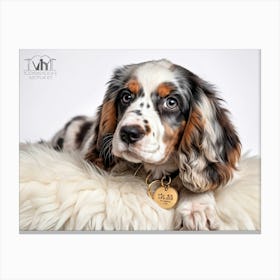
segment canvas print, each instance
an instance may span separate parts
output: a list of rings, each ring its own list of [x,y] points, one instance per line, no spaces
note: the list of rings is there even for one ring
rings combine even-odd
[[[254,50],[40,50],[22,49],[20,53],[20,164],[19,231],[48,231],[105,232],[114,231],[137,232],[141,231],[158,232],[233,232],[245,231],[260,232],[260,50]]]

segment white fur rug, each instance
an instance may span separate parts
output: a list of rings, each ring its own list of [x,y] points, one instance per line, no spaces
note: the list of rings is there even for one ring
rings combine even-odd
[[[20,152],[20,230],[109,230],[173,230],[173,222],[174,210],[165,210],[161,208],[151,199],[146,194],[147,187],[143,179],[132,176],[123,176],[115,177],[93,167],[83,160],[77,154],[61,153],[40,144],[21,144]],[[217,211],[222,230],[260,230],[260,161],[257,157],[242,158],[237,177],[226,187],[215,192],[215,196],[217,203]]]

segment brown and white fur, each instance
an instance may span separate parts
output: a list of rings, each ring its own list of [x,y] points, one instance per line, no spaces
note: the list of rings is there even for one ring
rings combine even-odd
[[[182,229],[199,230],[216,229],[220,228],[216,220],[214,191],[218,188],[225,186],[232,178],[240,156],[241,146],[238,136],[229,118],[227,110],[221,106],[221,102],[212,86],[188,70],[165,60],[159,60],[124,66],[115,70],[110,81],[102,104],[99,108],[96,116],[92,118],[83,116],[75,117],[62,128],[53,138],[51,142],[53,147],[67,151],[77,150],[81,152],[84,158],[103,169],[117,173],[122,170],[124,165],[133,172],[142,164],[144,176],[151,173],[151,179],[160,179],[164,176],[174,176],[172,186],[177,188],[179,192],[179,201],[176,206],[176,227]]]

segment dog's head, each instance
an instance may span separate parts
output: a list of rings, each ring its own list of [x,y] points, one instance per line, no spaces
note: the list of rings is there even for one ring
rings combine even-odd
[[[156,166],[166,168],[167,173],[171,171],[167,166],[172,165],[172,169],[177,169],[184,186],[193,191],[200,192],[214,189],[227,183],[231,177],[240,155],[240,142],[235,130],[228,117],[227,111],[220,104],[221,100],[217,97],[213,87],[191,72],[166,60],[159,60],[126,66],[116,69],[110,82],[102,105],[99,109],[98,118],[99,118],[94,142],[86,157],[90,160],[108,169],[114,163],[116,158],[121,158],[130,162],[143,163],[152,168]]]

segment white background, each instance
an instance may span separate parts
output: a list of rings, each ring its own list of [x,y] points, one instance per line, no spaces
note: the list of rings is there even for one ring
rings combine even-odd
[[[157,279],[280,279],[279,267],[279,212],[279,91],[279,1],[220,1],[124,2],[52,1],[48,2],[34,1],[21,1],[2,2],[1,20],[1,192],[1,275],[4,279]],[[94,48],[102,49],[107,48],[164,48],[168,49],[185,48],[193,49],[202,48],[250,48],[262,50],[261,75],[262,134],[261,138],[262,172],[262,234],[247,234],[160,234],[149,235],[137,234],[124,235],[90,234],[79,235],[65,234],[37,234],[23,235],[18,233],[18,153],[19,131],[19,49]]]
[[[106,89],[106,85],[112,74],[113,69],[126,64],[137,63],[149,60],[165,58],[190,70],[216,86],[220,96],[226,101],[225,105],[231,113],[231,118],[240,136],[244,153],[249,150],[254,154],[260,154],[260,50],[143,50],[44,50],[21,50],[20,55],[20,141],[37,141],[41,138],[47,140],[71,118],[76,115],[93,115],[97,106],[101,104]],[[23,73],[27,68],[27,59],[37,55],[47,55],[55,59],[54,66],[57,75],[50,80],[38,79],[32,79]]]

